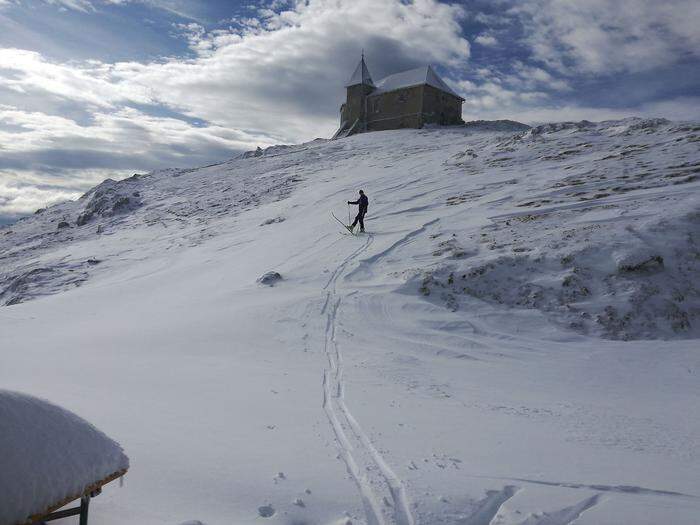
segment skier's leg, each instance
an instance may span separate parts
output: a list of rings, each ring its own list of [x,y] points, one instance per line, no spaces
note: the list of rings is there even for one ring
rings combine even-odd
[[[353,228],[357,225],[358,221],[359,221],[362,226],[362,217],[360,213],[358,213],[350,227]]]
[[[365,231],[364,226],[364,214],[358,214],[358,216],[357,220],[359,221],[360,227],[360,231],[363,232]]]

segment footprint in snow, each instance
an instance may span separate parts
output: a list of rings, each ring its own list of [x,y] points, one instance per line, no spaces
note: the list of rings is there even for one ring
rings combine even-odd
[[[260,517],[267,518],[272,517],[275,513],[276,512],[272,505],[265,505],[258,508],[258,513]]]

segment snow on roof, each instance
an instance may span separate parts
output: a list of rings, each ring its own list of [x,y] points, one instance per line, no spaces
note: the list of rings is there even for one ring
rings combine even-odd
[[[0,524],[6,525],[23,524],[32,516],[43,513],[61,503],[65,504],[82,496],[89,487],[127,469],[129,462],[120,445],[75,414],[48,402],[25,394],[0,389],[0,453],[2,460],[0,471]]]
[[[364,60],[364,56],[362,56],[361,60],[350,78],[344,87],[348,87],[360,84],[365,84],[370,86],[374,86],[374,85],[367,67]]]
[[[390,75],[380,80],[376,85],[377,91],[373,92],[372,95],[409,87],[426,84],[453,95],[457,97],[462,98],[447,85],[435,72],[430,65]]]

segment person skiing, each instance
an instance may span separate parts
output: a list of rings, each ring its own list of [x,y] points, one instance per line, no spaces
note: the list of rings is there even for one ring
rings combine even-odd
[[[368,204],[368,199],[363,190],[359,190],[359,199],[356,201],[348,201],[349,205],[359,205],[358,213],[353,223],[349,227],[351,233],[359,221],[360,227],[360,232],[365,232],[364,225],[364,217],[367,212]]]

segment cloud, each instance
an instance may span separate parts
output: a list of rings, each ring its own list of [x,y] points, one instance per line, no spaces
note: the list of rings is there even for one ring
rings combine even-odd
[[[84,12],[94,11],[93,3],[89,0],[44,0],[47,4],[55,5],[62,9],[71,9]]]
[[[695,0],[676,0],[661,2],[654,0],[532,0],[528,2],[515,2],[509,13],[519,16],[525,33],[524,42],[532,49],[533,57],[549,67],[565,73],[576,72],[594,74],[643,71],[682,60],[691,56],[700,57],[700,32],[697,28],[697,21],[700,17],[700,3]]]
[[[93,107],[109,108],[120,102],[132,101],[142,103],[149,103],[152,99],[147,88],[125,84],[117,85],[111,75],[111,66],[94,61],[79,64],[69,63],[59,64],[50,62],[36,52],[19,49],[5,48],[0,50],[0,86],[25,95],[40,94],[84,104]]]
[[[498,40],[494,37],[490,35],[486,34],[482,34],[477,36],[474,40],[474,42],[483,46],[494,46],[498,44]]]
[[[69,191],[60,187],[43,187],[20,182],[11,179],[21,178],[7,174],[0,182],[0,216],[0,225],[11,220],[33,212],[43,206],[77,198],[82,194],[78,191]],[[26,179],[23,173],[21,179]]]
[[[683,97],[616,108],[581,105],[574,102],[564,102],[552,100],[544,93],[522,93],[485,86],[466,88],[462,82],[460,86],[463,93],[472,93],[465,104],[463,116],[465,120],[494,119],[512,119],[532,125],[551,122],[590,120],[597,121],[618,119],[630,117],[663,118],[680,121],[700,120],[700,97]]]
[[[567,91],[571,89],[570,83],[564,78],[560,76],[556,76],[540,67],[528,65],[518,60],[512,61],[512,73],[507,77],[511,84],[519,86],[521,89],[530,90],[538,88],[556,91]]]

